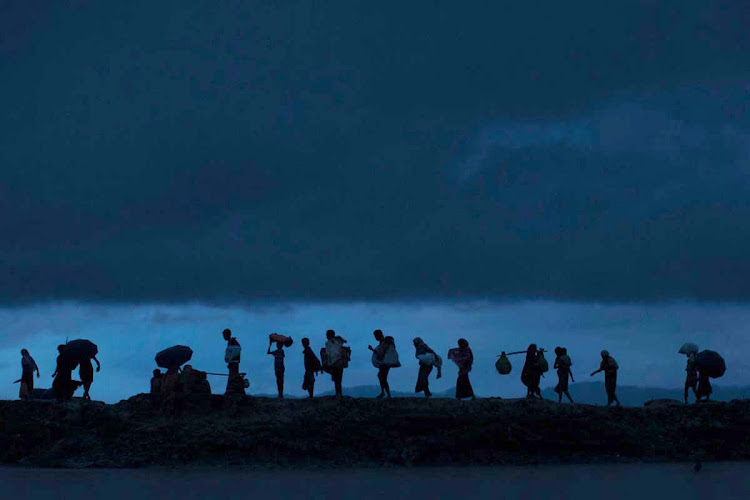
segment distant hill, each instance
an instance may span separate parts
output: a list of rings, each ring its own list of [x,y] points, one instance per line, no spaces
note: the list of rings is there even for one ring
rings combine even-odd
[[[683,392],[681,388],[640,387],[623,385],[618,387],[617,394],[621,403],[626,406],[641,406],[647,401],[654,399],[674,399],[682,401],[683,397]],[[569,388],[571,395],[576,402],[585,404],[602,405],[606,404],[606,393],[603,382],[585,382],[581,383],[571,383]],[[720,386],[712,383],[714,391],[712,399],[719,401],[730,401],[734,399],[750,399],[750,386]],[[361,385],[363,386],[344,387],[344,395],[356,398],[373,398],[380,393],[380,387],[376,385]],[[432,393],[434,398],[453,398],[455,394],[455,387],[446,390]],[[420,394],[392,390],[392,396],[396,398],[412,397],[424,397]],[[557,400],[557,395],[552,388],[543,389],[543,396],[547,399]],[[334,395],[334,391],[329,390],[315,394],[322,397]],[[275,397],[275,394],[257,394],[261,397]],[[301,398],[301,396],[284,395],[291,399]],[[690,402],[694,401],[694,396],[690,393]]]
[[[618,386],[617,391],[618,398],[623,405],[630,406],[641,406],[647,401],[654,399],[670,399],[683,400],[683,388],[677,388],[673,389],[653,387]],[[582,383],[571,383],[569,387],[570,394],[577,403],[605,405],[607,400],[603,382],[584,382]],[[719,401],[730,401],[734,399],[743,399],[750,398],[750,386],[720,386],[712,384],[714,392],[710,398]],[[557,395],[552,388],[543,390],[543,397],[557,400]],[[691,390],[689,397],[690,402],[695,401]]]

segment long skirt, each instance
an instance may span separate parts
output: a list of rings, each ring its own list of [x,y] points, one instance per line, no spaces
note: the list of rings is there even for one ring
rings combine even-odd
[[[569,384],[569,374],[568,370],[564,369],[557,369],[558,379],[558,384],[554,389],[556,393],[561,394],[568,392]]]
[[[526,386],[533,392],[538,391],[540,383],[541,378],[541,374],[538,370],[530,369],[526,369],[522,371],[521,378],[522,383]]]
[[[315,382],[315,375],[313,371],[305,371],[303,381],[302,390],[307,391],[314,388]]]
[[[245,391],[243,377],[239,373],[239,363],[229,363],[228,368],[229,374],[225,391],[225,395],[245,395]]]
[[[616,400],[616,395],[617,375],[617,371],[611,371],[609,372],[605,372],[605,387],[607,394],[608,400],[608,404],[610,404]]]
[[[72,395],[72,375],[70,371],[66,371],[58,370],[58,373],[53,381],[52,389],[56,399],[59,401],[67,401],[71,399]]]
[[[419,365],[419,372],[415,390],[416,393],[427,391],[429,391],[429,382],[428,378],[433,369],[433,365]]]
[[[22,372],[21,383],[25,383],[27,387],[27,390],[30,391],[34,389],[34,372],[25,370]]]
[[[456,398],[459,399],[474,397],[474,393],[469,378],[468,372],[464,373],[459,373],[456,386]]]

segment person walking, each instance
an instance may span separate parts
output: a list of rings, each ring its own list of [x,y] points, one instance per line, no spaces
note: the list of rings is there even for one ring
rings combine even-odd
[[[557,369],[558,379],[558,384],[554,389],[558,394],[558,403],[561,403],[563,394],[569,399],[570,403],[574,402],[569,393],[568,384],[569,380],[574,381],[571,369],[572,362],[567,353],[567,349],[563,347],[556,347],[555,350],[556,357],[553,368]]]
[[[229,374],[225,394],[228,395],[245,395],[244,381],[239,372],[239,368],[241,356],[241,346],[235,337],[233,337],[230,329],[226,329],[222,332],[224,340],[228,343],[225,350],[225,361],[227,364]]]
[[[686,378],[684,388],[684,403],[688,405],[688,398],[689,390],[692,389],[697,401],[700,399],[698,395],[698,382],[699,380],[697,362],[697,352],[690,352],[686,354],[687,358],[686,371]]]
[[[696,395],[696,402],[709,401],[710,396],[713,392],[708,373],[706,371],[699,368],[698,371],[698,379]]]
[[[526,357],[521,376],[521,381],[527,388],[527,398],[531,398],[538,397],[539,399],[543,399],[540,388],[540,383],[542,371],[539,365],[539,357],[540,351],[537,350],[536,344],[530,344],[526,352]]]
[[[74,366],[74,362],[65,352],[65,345],[58,345],[58,356],[56,360],[56,369],[52,376],[54,378],[52,388],[56,399],[60,402],[71,400],[73,392],[72,373]]]
[[[617,374],[619,367],[615,359],[611,356],[607,350],[602,350],[601,353],[602,360],[599,369],[591,373],[591,377],[598,373],[604,371],[605,375],[605,388],[607,393],[608,401],[607,406],[611,406],[613,402],[619,407],[621,405],[616,395],[617,378]]]
[[[20,399],[29,399],[29,394],[34,388],[34,373],[35,371],[38,379],[41,376],[37,365],[33,358],[25,348],[21,350],[22,360],[21,359],[22,369],[21,386],[19,392]]]
[[[276,342],[276,350],[270,351],[274,341],[270,341],[267,354],[274,356],[274,367],[277,386],[278,394],[279,399],[283,399],[284,377],[285,371],[284,360],[285,354],[283,349],[284,345],[281,341]]]
[[[378,329],[373,331],[373,335],[376,341],[378,341],[378,346],[375,348],[368,344],[368,349],[373,352],[372,361],[374,365],[378,368],[378,378],[381,390],[380,394],[376,398],[381,399],[386,396],[390,399],[391,395],[388,381],[388,377],[391,367],[385,360],[385,356],[391,348],[395,349],[395,345],[392,341],[392,337],[388,337],[391,341],[387,341],[382,331]]]
[[[307,391],[310,399],[314,398],[314,388],[316,375],[322,371],[321,362],[310,347],[310,343],[309,338],[303,338],[302,341],[305,373],[303,381],[302,390]]]
[[[81,361],[80,360],[79,375],[84,388],[83,398],[89,400],[91,399],[89,391],[94,379],[94,371],[92,363],[92,359],[97,363],[96,373],[100,372],[100,363],[95,355],[93,358],[87,358]]]
[[[334,330],[327,330],[326,335],[327,340],[325,348],[326,350],[326,365],[334,383],[336,397],[343,398],[343,391],[342,386],[344,369],[348,366],[350,352],[349,348],[344,346],[347,341],[336,334]]]
[[[468,398],[475,400],[476,398],[472,387],[468,375],[472,368],[474,359],[472,351],[467,340],[462,338],[458,340],[458,347],[451,349],[448,353],[448,359],[452,359],[459,369],[455,396],[457,400]]]
[[[429,376],[435,366],[438,370],[437,379],[441,378],[441,361],[439,357],[421,338],[417,337],[412,340],[415,348],[415,356],[419,361],[419,369],[417,381],[415,388],[415,393],[423,392],[426,398],[430,398],[432,395],[429,388]]]

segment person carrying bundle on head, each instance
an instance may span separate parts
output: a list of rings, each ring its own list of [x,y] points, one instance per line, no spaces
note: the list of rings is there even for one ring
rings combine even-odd
[[[282,341],[276,341],[276,349],[271,352],[271,347],[275,341],[269,339],[269,346],[267,352],[268,355],[272,355],[274,358],[274,368],[279,399],[283,399],[284,378],[285,370],[284,360],[285,354],[283,349],[284,345]]]

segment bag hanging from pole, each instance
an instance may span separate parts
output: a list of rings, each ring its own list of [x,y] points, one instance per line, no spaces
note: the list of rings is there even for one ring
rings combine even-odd
[[[511,374],[512,366],[505,352],[503,352],[498,359],[495,364],[496,369],[499,374],[504,375]]]

